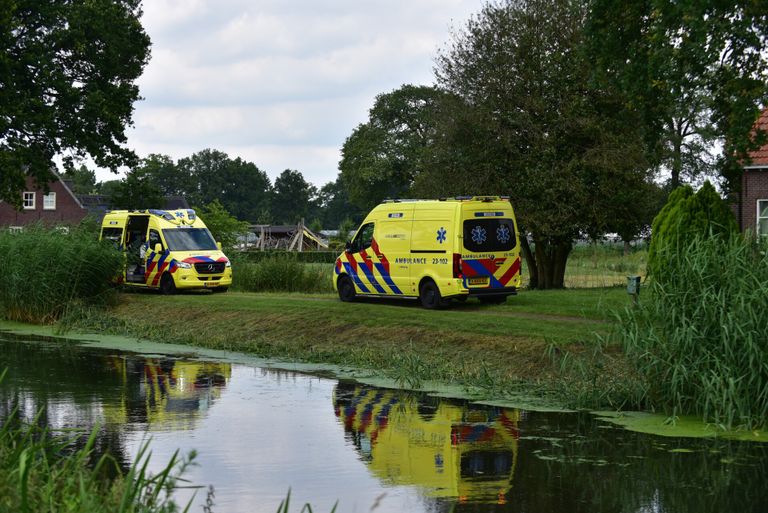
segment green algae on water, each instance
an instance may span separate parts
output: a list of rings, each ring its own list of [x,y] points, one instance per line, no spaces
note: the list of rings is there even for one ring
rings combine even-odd
[[[764,431],[742,430],[724,430],[718,426],[703,422],[700,418],[690,417],[677,417],[674,423],[669,422],[669,417],[665,415],[640,412],[614,412],[598,411],[593,413],[601,420],[624,428],[631,431],[666,437],[703,438],[721,438],[742,441],[768,442],[768,432]]]

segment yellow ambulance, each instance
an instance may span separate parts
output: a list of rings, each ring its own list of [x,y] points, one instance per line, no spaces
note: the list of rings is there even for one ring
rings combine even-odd
[[[172,294],[178,289],[210,289],[215,292],[225,292],[232,283],[231,263],[221,250],[221,244],[216,242],[202,220],[190,209],[175,210],[171,211],[150,209],[146,210],[118,210],[107,212],[102,222],[100,239],[112,241],[126,255],[126,265],[118,281],[129,286],[158,289],[164,294]]]
[[[359,296],[392,296],[419,299],[424,308],[438,308],[445,305],[450,299],[465,300],[469,297],[478,297],[483,303],[503,303],[507,296],[516,294],[521,284],[519,237],[515,216],[507,196],[474,196],[434,200],[388,200],[377,206],[369,213],[335,264],[334,286],[342,301],[352,301]]]

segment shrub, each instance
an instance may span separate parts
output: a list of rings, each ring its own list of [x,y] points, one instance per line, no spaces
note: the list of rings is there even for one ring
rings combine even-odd
[[[722,238],[727,237],[738,230],[733,214],[708,180],[695,195],[689,185],[675,189],[671,194],[668,201],[653,221],[651,242],[648,261],[650,275],[660,273],[667,260],[660,255],[674,254],[676,250],[687,246],[690,241],[697,236]],[[665,248],[671,248],[667,252]]]
[[[0,277],[0,316],[10,320],[30,322],[51,322],[59,318],[66,309],[78,303],[104,305],[111,297],[110,281],[120,272],[123,255],[107,242],[101,242],[87,229],[74,229],[67,233],[54,229],[47,229],[41,226],[31,226],[18,233],[0,230],[0,261],[4,267]]]
[[[332,291],[332,283],[331,279],[332,265],[328,264],[306,264],[299,261],[295,254],[287,253],[276,253],[265,257],[257,263],[237,261],[233,264],[233,289],[251,292],[300,292],[311,293]]]
[[[683,247],[664,246],[658,256],[664,260],[651,285],[650,297],[636,309],[627,310],[622,319],[621,333],[627,353],[647,380],[650,392],[649,400],[674,414],[685,413],[701,414],[706,420],[726,426],[757,427],[764,426],[768,417],[768,336],[768,296],[765,292],[765,285],[768,281],[768,256],[756,246],[753,240],[735,234],[726,239],[696,236]]]

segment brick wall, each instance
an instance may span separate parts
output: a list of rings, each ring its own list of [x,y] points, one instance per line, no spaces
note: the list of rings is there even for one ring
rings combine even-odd
[[[25,191],[35,192],[35,208],[31,210],[17,210],[6,202],[0,202],[0,226],[22,226],[40,221],[48,225],[75,224],[81,221],[87,215],[87,210],[81,207],[61,182],[57,180],[49,184],[50,192],[56,192],[56,204],[54,210],[44,210],[44,191],[36,188],[32,179],[28,177]]]
[[[768,169],[747,169],[742,176],[741,215],[741,225],[744,230],[750,230],[754,233],[756,229],[757,203],[758,199],[768,200]]]

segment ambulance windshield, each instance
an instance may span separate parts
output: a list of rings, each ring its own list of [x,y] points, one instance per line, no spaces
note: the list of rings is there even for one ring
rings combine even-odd
[[[176,229],[167,229],[163,230],[163,234],[171,252],[172,251],[218,250],[217,245],[207,228],[178,228]]]

